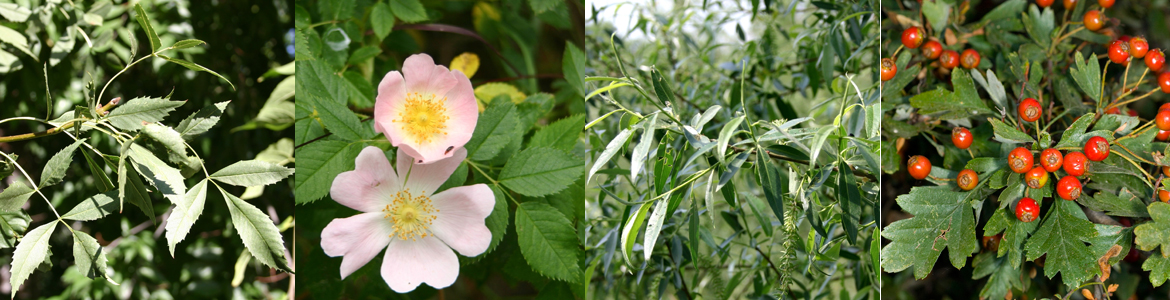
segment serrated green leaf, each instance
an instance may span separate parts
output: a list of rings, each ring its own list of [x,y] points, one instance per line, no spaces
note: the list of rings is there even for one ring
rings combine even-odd
[[[972,279],[977,279],[988,277],[988,281],[980,291],[980,297],[986,299],[1002,299],[1013,289],[1024,289],[1021,279],[1020,269],[1007,262],[1010,259],[1001,257],[996,257],[994,253],[986,252],[976,256],[972,262],[974,269]]]
[[[941,32],[949,22],[947,22],[951,9],[950,4],[940,1],[923,1],[921,10],[923,15],[933,26],[933,32]]]
[[[385,38],[390,33],[395,22],[395,19],[388,5],[380,1],[371,8],[370,19],[371,25],[379,41]]]
[[[537,202],[523,202],[517,208],[515,217],[517,235],[521,252],[535,271],[545,276],[562,281],[573,283],[577,282],[581,277],[581,270],[578,264],[579,257],[581,250],[572,225],[563,215],[554,208],[546,204]]]
[[[891,241],[881,252],[881,267],[888,272],[899,272],[914,265],[915,278],[925,278],[933,268],[934,264],[943,249],[949,248],[951,262],[957,269],[966,266],[966,258],[979,249],[975,234],[975,221],[973,211],[969,203],[976,192],[957,192],[946,186],[932,186],[930,187],[914,187],[909,194],[899,196],[896,201],[906,211],[915,217],[896,221],[883,230],[882,235]]]
[[[563,150],[544,147],[526,149],[512,157],[505,165],[499,175],[499,182],[513,191],[524,195],[533,197],[554,194],[562,190],[575,181],[580,175],[584,168],[584,161]]]
[[[296,171],[294,177],[294,187],[297,204],[303,204],[310,203],[327,195],[334,178],[343,171],[354,170],[355,158],[364,146],[360,143],[351,144],[343,141],[331,140],[322,140],[304,146],[296,150],[296,154],[300,157],[296,166]]]
[[[1019,144],[1028,143],[1034,143],[1036,142],[1034,138],[1014,127],[1010,126],[995,118],[988,118],[988,121],[993,125],[995,138],[999,141],[1005,143],[1015,143]]]
[[[530,140],[527,147],[549,147],[569,151],[571,151],[578,141],[585,124],[585,116],[582,114],[577,114],[556,121],[548,126],[537,131]]]
[[[518,121],[515,105],[509,101],[492,101],[479,118],[471,138],[464,146],[468,151],[468,157],[477,161],[489,160],[495,157],[516,135]]]
[[[187,68],[194,71],[200,71],[209,73],[223,80],[229,84],[234,91],[235,89],[234,84],[229,80],[225,77],[214,71],[195,63],[181,59],[171,57],[159,54],[157,56],[162,58],[168,61],[178,64]]]
[[[1100,192],[1091,197],[1085,197],[1088,195],[1083,194],[1076,201],[1086,207],[1096,211],[1101,211],[1113,216],[1117,216],[1147,218],[1149,217],[1145,203],[1142,198],[1135,195],[1128,190],[1124,190],[1117,194],[1109,192]]]
[[[1165,283],[1168,278],[1170,278],[1170,258],[1159,255],[1152,255],[1146,259],[1142,266],[1142,270],[1150,272],[1149,278],[1154,287],[1157,287]]]
[[[152,53],[157,52],[161,45],[159,38],[155,30],[151,24],[148,16],[141,6],[141,4],[135,4],[134,9],[136,13],[135,17],[137,21],[146,33],[150,42],[151,49]]]
[[[117,211],[117,206],[115,202],[116,192],[111,191],[106,193],[96,194],[84,200],[72,209],[61,216],[64,219],[82,221],[90,221],[100,219]]]
[[[186,188],[183,177],[179,170],[165,163],[148,150],[136,144],[132,144],[129,149],[129,154],[134,165],[136,171],[140,174],[165,197],[173,202],[184,195]]]
[[[27,21],[27,19],[31,13],[30,9],[20,6],[15,3],[0,3],[0,16],[1,16],[10,21],[19,23]]]
[[[1091,56],[1087,64],[1082,53],[1077,51],[1075,58],[1076,65],[1072,68],[1070,72],[1074,80],[1084,93],[1099,103],[1101,100],[1101,68],[1094,52]]]
[[[187,101],[170,101],[162,98],[144,97],[139,97],[128,101],[112,110],[106,118],[110,123],[116,127],[124,130],[135,131],[139,130],[143,127],[143,123],[153,123],[161,121],[172,111],[177,107],[182,106]]]
[[[119,196],[121,200],[119,203],[119,211],[122,211],[123,206],[122,202],[128,202],[138,207],[151,218],[152,224],[154,221],[154,214],[152,202],[148,191],[139,174],[133,167],[127,169],[123,166],[119,176]],[[125,174],[124,178],[122,174]]]
[[[232,217],[232,223],[244,244],[255,258],[266,265],[282,271],[292,273],[285,256],[285,247],[280,232],[269,216],[257,208],[220,188],[220,192],[224,197]]]
[[[1055,147],[1057,148],[1070,147],[1081,147],[1084,143],[1091,135],[1085,134],[1095,118],[1094,112],[1079,116],[1063,133],[1060,140]]]
[[[293,174],[294,170],[268,162],[256,160],[236,162],[212,174],[210,178],[221,182],[239,186],[249,187],[254,186],[262,186],[276,183]]]
[[[957,119],[968,118],[983,114],[991,114],[992,112],[980,98],[974,87],[974,83],[970,76],[967,72],[952,72],[952,83],[955,92],[948,91],[940,87],[935,90],[919,94],[910,98],[910,102],[912,106],[919,109],[919,114],[931,115],[941,119]]]
[[[308,97],[301,97],[301,100],[306,102],[309,106],[314,108],[325,127],[337,137],[350,141],[356,141],[372,135],[371,126],[367,126],[362,124],[355,114],[343,105],[337,105],[328,103],[322,99],[310,94]]]
[[[170,47],[176,49],[182,49],[195,47],[206,43],[202,40],[194,39],[188,39],[182,40],[177,42]]]
[[[363,62],[376,56],[382,52],[381,48],[377,46],[365,46],[355,50],[348,60],[348,64],[358,64]]]
[[[42,225],[28,232],[17,246],[12,258],[10,284],[12,297],[14,298],[20,287],[34,270],[44,262],[51,252],[49,240],[58,222],[54,220],[48,223]]]
[[[1093,224],[1085,219],[1079,206],[1071,201],[1054,201],[1055,207],[1051,208],[1039,228],[1028,240],[1025,246],[1026,260],[1033,260],[1045,254],[1059,259],[1047,260],[1044,270],[1045,275],[1052,279],[1060,272],[1063,283],[1067,286],[1075,287],[1092,276],[1095,266],[1095,258],[1085,243],[1096,236],[1096,231],[1092,229]]]
[[[28,200],[35,191],[27,183],[18,180],[11,184],[0,193],[0,211],[5,212],[19,212],[21,208]]]
[[[583,80],[585,76],[584,74],[586,57],[582,50],[577,46],[570,42],[566,42],[565,51],[562,58],[562,67],[565,79],[573,88],[577,92],[577,96],[585,96],[585,85]]]
[[[173,258],[174,254],[175,246],[184,239],[203,211],[206,200],[207,179],[204,179],[192,187],[186,194],[181,203],[177,203],[167,220],[166,231],[166,236],[170,252]]]
[[[109,277],[106,273],[107,265],[107,258],[96,239],[83,231],[77,230],[72,231],[73,237],[73,253],[78,270],[86,274],[88,278],[105,277]]]
[[[1015,268],[1019,268],[1023,258],[1023,244],[1027,238],[1038,226],[1040,222],[1035,221],[1026,223],[1018,220],[1014,214],[1010,212],[1011,203],[1017,202],[1020,198],[1016,197],[1012,197],[1008,202],[1008,206],[996,210],[984,228],[984,235],[987,236],[1003,233],[1003,237],[998,250],[997,256],[1000,257],[1007,253],[1011,265]],[[1002,195],[1000,199],[1006,199]]]
[[[105,172],[103,168],[92,159],[87,152],[83,150],[81,152],[86,160],[88,165],[98,184],[99,191],[104,192],[112,190],[115,188],[111,180]]]
[[[154,123],[147,123],[142,128],[141,133],[162,144],[169,152],[182,156],[187,156],[187,149],[185,143],[181,134],[170,127]]]
[[[27,230],[30,223],[30,217],[23,212],[0,212],[0,248],[10,248],[15,246],[19,237],[23,238],[21,235]]]
[[[1137,226],[1134,231],[1135,235],[1135,244],[1139,246],[1142,251],[1152,251],[1161,245],[1163,253],[1170,253],[1170,204],[1159,202],[1153,202],[1147,207],[1152,221]]]
[[[428,17],[425,9],[421,3],[417,0],[396,0],[390,2],[391,9],[397,18],[407,23],[416,23],[428,20]]]
[[[56,184],[61,182],[72,163],[74,151],[86,140],[82,139],[78,140],[56,153],[46,164],[44,169],[41,174],[41,178],[39,187],[42,188]]]
[[[213,104],[203,108],[181,121],[175,130],[180,133],[183,139],[190,139],[207,131],[215,125],[216,125],[231,100]]]

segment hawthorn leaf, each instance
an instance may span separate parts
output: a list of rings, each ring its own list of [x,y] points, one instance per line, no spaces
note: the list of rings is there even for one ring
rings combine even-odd
[[[1071,68],[1070,72],[1074,80],[1084,93],[1099,103],[1101,100],[1101,93],[1102,89],[1101,82],[1101,67],[1098,61],[1096,53],[1090,54],[1088,63],[1086,63],[1083,53],[1077,51],[1075,58],[1075,67]]]
[[[581,270],[579,266],[579,257],[582,253],[576,234],[576,230],[565,216],[551,206],[537,202],[524,202],[517,207],[515,215],[516,231],[521,252],[527,260],[534,271],[550,278],[571,283],[575,283],[581,279]]]
[[[175,246],[184,239],[189,232],[191,228],[203,211],[206,199],[207,179],[203,179],[189,190],[188,190],[181,203],[176,203],[174,208],[168,218],[166,226],[166,236],[170,252],[173,258]]]
[[[1154,287],[1158,287],[1166,282],[1167,279],[1170,278],[1170,258],[1160,255],[1155,254],[1148,257],[1142,266],[1142,270],[1151,272],[1149,278]]]
[[[221,182],[244,187],[262,186],[276,183],[293,174],[295,170],[268,162],[257,160],[249,160],[234,163],[212,174],[210,178]]]
[[[55,154],[46,164],[41,174],[41,178],[39,187],[42,188],[56,184],[61,182],[72,163],[74,152],[86,139],[79,139]]]
[[[995,253],[987,252],[976,255],[972,263],[974,269],[972,279],[978,279],[986,277],[989,279],[980,292],[980,298],[987,299],[1003,299],[1013,289],[1021,290],[1024,288],[1021,278],[1020,269],[1012,264],[1007,262],[1012,259],[1001,257],[996,257]]]
[[[1044,270],[1045,275],[1052,279],[1059,272],[1065,285],[1074,287],[1087,280],[1092,276],[1096,267],[1096,259],[1093,255],[1091,249],[1085,243],[1097,235],[1092,223],[1085,219],[1084,214],[1075,203],[1067,201],[1054,201],[1055,207],[1051,208],[1037,231],[1030,237],[1025,245],[1026,259],[1033,260],[1045,254],[1059,259],[1047,260]]]
[[[548,147],[555,148],[567,151],[571,151],[577,143],[581,133],[585,124],[585,116],[582,114],[577,114],[556,121],[548,126],[537,131],[529,141],[527,148],[538,147]]]
[[[80,230],[73,230],[73,253],[76,265],[78,270],[86,274],[88,278],[105,277],[109,277],[106,273],[107,267],[107,258],[100,245],[96,239],[85,232]]]
[[[1060,140],[1054,148],[1075,147],[1081,147],[1088,138],[1095,135],[1086,133],[1089,127],[1095,118],[1095,113],[1087,113],[1077,118],[1063,133]]]
[[[23,181],[18,180],[11,184],[0,193],[0,211],[5,212],[19,212],[21,208],[28,200],[35,191],[28,184]]]
[[[1117,216],[1143,218],[1148,218],[1149,216],[1144,200],[1131,192],[1127,189],[1123,189],[1118,195],[1111,192],[1099,192],[1091,197],[1084,194],[1076,200],[1077,202],[1092,210],[1104,212],[1113,216]]]
[[[1164,256],[1170,252],[1170,204],[1162,202],[1154,202],[1148,205],[1148,210],[1152,221],[1140,224],[1134,229],[1135,239],[1135,243],[1142,251],[1152,251],[1161,245]]]
[[[566,188],[576,180],[584,169],[584,161],[563,150],[545,147],[539,147],[526,149],[512,157],[504,166],[498,177],[499,183],[520,194],[534,197],[554,194]]]
[[[47,257],[51,255],[49,240],[58,222],[55,220],[44,224],[28,232],[21,240],[14,252],[11,263],[11,271],[10,284],[12,297],[14,298],[20,287],[25,281],[41,264],[45,262]]]
[[[187,101],[170,101],[162,98],[144,97],[140,97],[129,100],[114,109],[108,114],[106,118],[111,124],[120,129],[131,131],[136,131],[142,129],[144,123],[153,123],[161,121],[172,111],[176,108],[183,105]]]
[[[181,134],[183,139],[188,140],[207,131],[217,123],[231,100],[213,104],[203,108],[194,114],[181,121],[175,130]]]
[[[233,225],[244,244],[255,258],[266,265],[288,273],[293,272],[288,265],[287,258],[283,255],[286,251],[280,232],[268,215],[251,204],[219,188],[221,193],[226,201],[232,218]]]
[[[342,172],[354,169],[355,159],[359,152],[364,147],[363,143],[351,143],[335,140],[322,140],[304,146],[296,150],[299,157],[294,176],[294,191],[296,204],[305,204],[313,202],[327,195],[334,178]]]
[[[953,92],[941,88],[916,95],[910,98],[910,102],[913,107],[918,108],[920,114],[931,115],[941,119],[961,119],[986,114],[991,114],[992,110],[988,108],[975,89],[973,80],[967,72],[952,72],[952,78]]]
[[[993,214],[988,222],[984,227],[984,235],[990,236],[1003,232],[1003,238],[998,249],[997,257],[1002,257],[1007,253],[1008,259],[1013,268],[1019,268],[1022,261],[1024,252],[1023,245],[1028,236],[1038,227],[1039,222],[1035,221],[1031,222],[1022,222],[1009,210],[1013,207],[1010,203],[1006,208],[997,209]],[[999,199],[1006,199],[1002,195]],[[1019,200],[1011,200],[1012,203]]]
[[[72,209],[61,216],[64,219],[82,221],[90,221],[99,219],[116,212],[117,208],[114,197],[118,197],[113,190],[105,193],[96,194],[84,200]]]
[[[881,265],[886,272],[898,272],[913,266],[916,279],[926,278],[943,250],[949,248],[951,264],[959,269],[966,265],[966,258],[977,251],[979,247],[975,234],[975,217],[970,203],[982,198],[975,192],[958,192],[947,186],[931,186],[929,187],[914,187],[909,194],[898,196],[896,201],[905,211],[915,217],[897,221],[886,227],[882,232],[882,236],[892,241],[881,250]]]
[[[995,139],[1001,142],[1006,143],[1022,144],[1027,143],[1035,143],[1036,141],[1029,135],[1012,126],[1008,125],[1001,121],[995,118],[988,118],[987,120],[991,123],[994,129],[994,133]]]

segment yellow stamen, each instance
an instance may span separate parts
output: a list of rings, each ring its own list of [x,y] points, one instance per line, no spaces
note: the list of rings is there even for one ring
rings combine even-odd
[[[431,205],[431,199],[426,195],[425,191],[417,196],[412,195],[408,189],[397,192],[392,197],[392,201],[382,210],[386,213],[384,217],[390,219],[393,230],[389,237],[397,237],[403,240],[416,240],[419,238],[424,238],[430,235],[428,229],[437,216],[434,214],[440,211]]]
[[[418,144],[426,144],[431,143],[434,138],[440,135],[446,135],[446,123],[449,119],[445,106],[446,98],[436,99],[436,95],[430,94],[409,93],[406,98],[406,103],[403,110],[397,114],[399,118],[392,121],[396,123],[400,123],[404,131]]]

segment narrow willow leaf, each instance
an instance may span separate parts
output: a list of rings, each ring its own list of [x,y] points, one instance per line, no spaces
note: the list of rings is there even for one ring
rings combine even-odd
[[[186,188],[183,177],[179,170],[165,163],[148,150],[136,144],[132,144],[129,149],[131,160],[134,164],[135,170],[145,178],[149,182],[165,197],[175,203],[175,198],[179,198],[183,197]]]
[[[259,209],[220,188],[221,193],[225,199],[232,217],[232,223],[244,244],[256,259],[264,264],[282,271],[292,273],[284,254],[286,250],[279,230],[269,217]]]
[[[725,156],[730,139],[734,134],[746,116],[741,116],[734,118],[724,125],[720,132],[717,142],[716,150],[718,154],[717,157],[722,163],[725,159]]]
[[[262,186],[276,183],[293,174],[294,170],[286,167],[263,161],[255,160],[240,161],[226,167],[212,174],[210,178],[221,182],[239,186],[249,187],[254,186]]]
[[[354,169],[355,159],[364,145],[360,143],[351,144],[343,141],[331,140],[321,140],[307,145],[296,150],[297,154],[300,158],[297,163],[294,178],[294,185],[295,201],[299,204],[310,203],[327,195],[334,178],[342,172]]]
[[[36,228],[28,232],[17,246],[12,258],[10,284],[12,297],[14,298],[20,287],[32,272],[36,270],[38,266],[42,264],[50,254],[50,250],[49,240],[58,222],[52,221]]]
[[[72,209],[61,216],[64,219],[82,221],[90,221],[99,219],[116,212],[117,208],[114,197],[118,197],[113,190],[102,194],[96,194],[84,200]]]
[[[809,166],[816,166],[817,159],[828,137],[837,127],[825,126],[827,127],[823,127],[817,131],[810,147],[810,155]]]
[[[124,130],[135,131],[139,130],[143,127],[143,123],[153,123],[161,121],[172,111],[177,107],[182,106],[187,101],[170,101],[162,98],[140,97],[128,101],[111,111],[107,117],[110,123],[116,127]]]
[[[643,244],[644,260],[649,261],[654,249],[664,221],[667,214],[668,201],[659,200],[655,202],[653,210],[651,213],[644,238]],[[667,193],[663,198],[669,199],[670,193]]]
[[[633,266],[633,262],[630,257],[632,253],[632,249],[634,244],[634,239],[636,239],[641,228],[642,224],[645,220],[646,214],[651,207],[651,203],[642,203],[638,208],[634,208],[632,213],[623,226],[620,243],[621,251],[628,266]]]
[[[653,88],[659,101],[664,105],[670,106],[674,99],[674,95],[669,82],[654,67],[651,71],[651,78],[653,82]]]
[[[86,140],[83,139],[79,139],[72,144],[64,148],[55,154],[46,164],[44,169],[41,174],[40,187],[42,188],[56,184],[61,182],[69,168],[73,159],[73,154],[78,147]]]
[[[855,177],[852,173],[852,168],[843,160],[839,162],[837,172],[838,176],[837,197],[842,209],[842,223],[848,237],[848,242],[851,244],[855,243],[858,235],[863,202],[861,196]]]
[[[93,174],[98,182],[99,192],[106,192],[114,189],[115,188],[112,181],[105,172],[103,168],[92,159],[87,152],[83,150],[81,152],[85,158],[90,169],[92,174]]]
[[[716,224],[714,219],[715,213],[714,204],[715,206],[715,191],[718,184],[714,176],[716,172],[710,172],[710,175],[708,175],[708,184],[705,190],[704,201],[705,199],[705,206],[708,214],[711,221],[712,227]]]
[[[175,43],[171,48],[176,49],[182,49],[189,48],[205,44],[205,42],[201,40],[195,39],[185,39],[187,40],[182,40]]]
[[[595,173],[607,164],[610,160],[622,147],[629,139],[633,131],[630,129],[623,129],[606,147],[604,151],[600,154],[594,164],[589,171],[587,177],[587,183]]]
[[[35,191],[26,183],[22,181],[16,181],[0,193],[0,211],[7,212],[18,212]]]
[[[478,161],[489,160],[493,158],[517,135],[517,126],[519,122],[515,105],[509,101],[492,101],[481,115],[470,139],[464,146],[468,151],[470,158]]]
[[[159,54],[157,56],[162,58],[168,61],[178,64],[187,68],[191,70],[198,71],[206,72],[218,77],[226,82],[235,90],[234,84],[229,80],[225,77],[214,71],[195,63],[181,59],[171,57]]]
[[[161,125],[157,123],[146,123],[141,131],[144,135],[162,144],[169,152],[182,156],[187,156],[187,149],[183,138],[180,133],[168,126]]]
[[[509,159],[503,168],[499,176],[499,182],[510,189],[524,195],[534,197],[555,194],[574,182],[580,175],[584,167],[584,161],[563,150],[543,147],[525,149]]]
[[[78,270],[86,274],[88,278],[105,277],[109,277],[106,273],[107,265],[107,258],[96,239],[83,231],[77,230],[73,230],[73,253]]]
[[[166,236],[171,255],[174,257],[175,246],[184,239],[189,232],[194,223],[199,217],[203,211],[206,199],[207,179],[204,179],[192,187],[185,196],[182,203],[177,203],[167,220],[166,229]]]
[[[143,9],[140,4],[135,4],[134,9],[136,13],[136,19],[139,24],[147,34],[148,38],[150,42],[152,52],[157,52],[161,45],[159,38],[155,30],[151,24],[148,16]]]
[[[570,151],[576,145],[585,124],[585,116],[581,113],[558,120],[548,126],[537,131],[530,140],[527,147],[550,147]]]
[[[581,279],[581,270],[579,266],[579,256],[581,252],[575,229],[565,216],[548,204],[536,202],[524,202],[517,207],[515,216],[517,239],[522,253],[534,271],[550,278],[572,283]]]
[[[190,139],[209,130],[218,122],[226,107],[231,101],[229,100],[204,107],[194,114],[181,121],[175,130],[181,134],[184,139]]]
[[[631,184],[636,184],[637,176],[641,171],[649,154],[650,149],[654,143],[654,128],[657,122],[658,114],[654,113],[649,118],[643,119],[643,134],[638,144],[635,146],[631,157],[630,166],[631,175],[630,180]]]
[[[765,197],[772,212],[783,226],[784,220],[783,195],[788,194],[788,188],[787,186],[788,180],[784,173],[776,165],[773,161],[770,161],[770,157],[758,151],[756,169],[756,174],[760,185],[764,191]]]

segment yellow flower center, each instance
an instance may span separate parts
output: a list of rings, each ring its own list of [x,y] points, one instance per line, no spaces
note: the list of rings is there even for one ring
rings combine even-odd
[[[449,118],[444,103],[447,98],[436,99],[436,96],[432,94],[425,95],[417,93],[408,93],[404,109],[398,114],[398,118],[392,121],[396,123],[400,123],[405,132],[418,144],[426,144],[432,142],[432,139],[440,135],[446,135],[446,123]]]
[[[419,238],[424,238],[430,235],[427,230],[436,218],[435,213],[440,211],[431,205],[431,199],[427,197],[425,191],[417,196],[412,195],[408,189],[400,191],[392,196],[392,201],[381,211],[386,212],[384,218],[390,219],[393,230],[389,237],[397,237],[403,240],[416,240]]]

